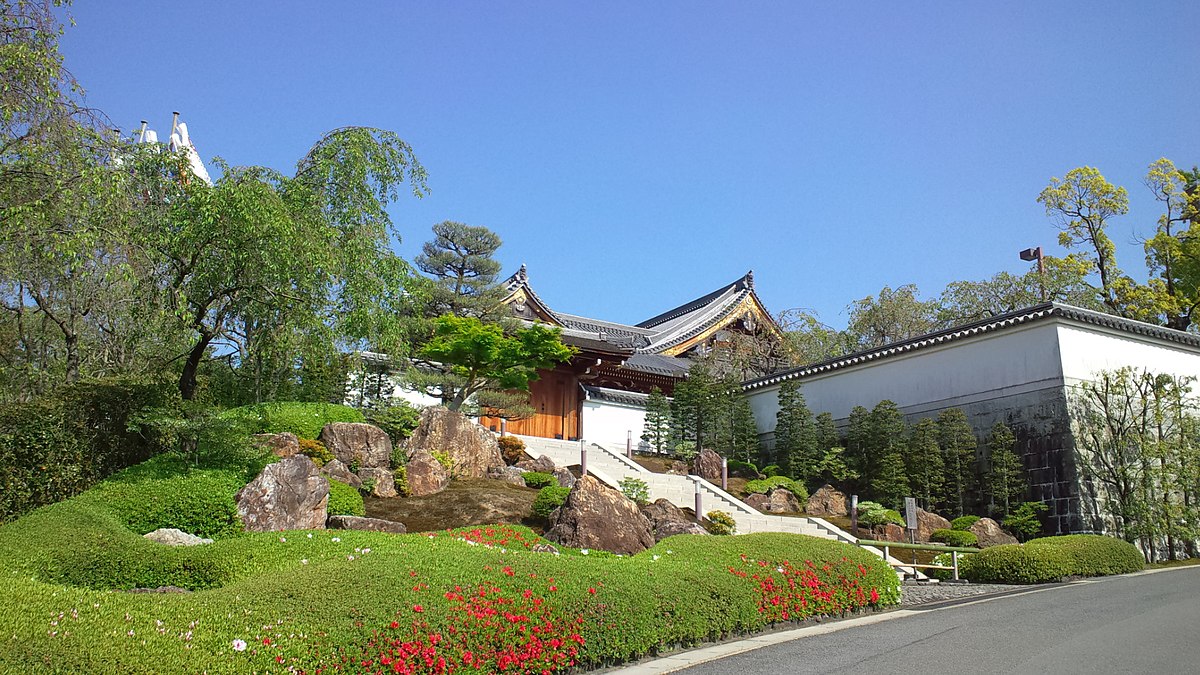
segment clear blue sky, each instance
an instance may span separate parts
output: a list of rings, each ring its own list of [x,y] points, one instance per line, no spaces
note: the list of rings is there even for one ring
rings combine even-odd
[[[1125,268],[1143,274],[1139,236],[1152,232],[1159,212],[1141,182],[1147,165],[1164,155],[1183,167],[1200,164],[1198,2],[1024,2],[852,3],[804,2],[107,2],[77,0],[63,45],[68,66],[88,91],[88,101],[127,131],[145,117],[164,136],[173,110],[181,110],[202,156],[289,170],[323,132],[346,124],[391,128],[411,143],[429,172],[430,196],[402,199],[391,210],[404,240],[397,250],[411,260],[437,221],[452,220],[490,227],[506,241],[499,255],[507,274],[526,262],[535,288],[557,310],[634,323],[729,282],[753,268],[761,297],[772,311],[807,306],[835,327],[845,325],[845,305],[889,285],[915,283],[930,297],[948,282],[1025,269],[1016,252],[1039,243],[1057,255],[1056,231],[1034,199],[1050,177],[1089,164],[1129,190],[1133,209],[1112,228]]]

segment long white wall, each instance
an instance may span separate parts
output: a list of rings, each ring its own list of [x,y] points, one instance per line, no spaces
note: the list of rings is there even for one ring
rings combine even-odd
[[[855,405],[870,408],[881,400],[891,400],[908,415],[921,415],[927,412],[1061,386],[1062,378],[1062,359],[1058,349],[1057,326],[1049,322],[954,340],[943,346],[930,347],[800,379],[800,389],[813,413],[830,412],[836,420],[844,420]],[[778,384],[747,392],[761,434],[773,431],[778,407]]]
[[[611,402],[588,399],[582,403],[582,436],[588,441],[609,445],[624,447],[627,437],[627,432],[631,431],[635,448],[639,442],[645,420],[645,412],[644,408],[619,404]]]
[[[1155,373],[1163,373],[1200,379],[1200,354],[1196,350],[1166,342],[1118,331],[1096,327],[1084,327],[1066,324],[1058,326],[1058,336],[1062,357],[1062,367],[1067,385],[1075,385],[1082,381],[1091,381],[1099,371],[1116,369],[1127,366]]]

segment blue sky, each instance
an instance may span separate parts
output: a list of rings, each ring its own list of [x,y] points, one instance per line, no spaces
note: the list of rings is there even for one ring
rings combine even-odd
[[[430,196],[402,199],[391,209],[410,260],[438,221],[453,220],[490,227],[506,241],[499,254],[508,274],[524,261],[537,291],[556,310],[634,323],[723,285],[751,269],[768,309],[809,308],[831,325],[845,326],[845,305],[889,285],[915,283],[930,297],[948,282],[1025,269],[1016,252],[1036,244],[1057,255],[1056,231],[1035,199],[1050,177],[1090,164],[1130,191],[1132,212],[1112,224],[1123,266],[1140,276],[1144,268],[1138,236],[1153,232],[1158,208],[1141,182],[1148,164],[1165,155],[1184,168],[1200,163],[1200,136],[1197,132],[1200,2],[837,3],[793,2],[227,2],[177,3],[77,1],[62,47],[68,66],[87,90],[88,101],[127,131],[146,118],[164,136],[174,109],[182,112],[202,157],[289,169],[325,131],[351,124],[389,128],[411,143],[429,173]]]

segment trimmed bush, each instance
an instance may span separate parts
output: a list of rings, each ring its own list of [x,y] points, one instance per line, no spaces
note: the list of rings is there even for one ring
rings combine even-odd
[[[323,443],[318,440],[303,438],[298,439],[300,453],[310,458],[320,468],[335,458],[333,454]]]
[[[635,478],[625,478],[618,482],[619,488],[626,498],[640,505],[644,505],[648,503],[649,499],[649,488],[647,483],[643,480]]]
[[[139,535],[161,528],[176,528],[188,533],[209,538],[227,537],[241,531],[242,525],[236,509],[235,494],[246,483],[240,472],[220,470],[190,470],[175,457],[163,456],[118,474],[92,491],[128,529]]]
[[[420,414],[420,410],[405,401],[397,398],[389,401],[387,406],[376,409],[369,409],[362,411],[365,421],[383,430],[390,438],[394,447],[399,445],[411,435],[418,425]]]
[[[1132,544],[1116,538],[1099,535],[1080,534],[1040,538],[1029,541],[1025,546],[1039,548],[1056,548],[1069,556],[1071,564],[1069,574],[1073,576],[1100,576],[1129,573],[1143,570],[1145,563],[1145,559],[1140,551]]]
[[[522,477],[527,487],[539,489],[549,486],[558,486],[558,480],[552,475],[547,473],[530,471],[522,474]]]
[[[937,529],[932,532],[930,536],[931,541],[944,543],[950,546],[961,547],[973,547],[977,545],[978,539],[974,533],[968,531],[949,529]]]
[[[864,511],[860,507],[858,521],[860,526],[871,528],[889,524],[899,525],[903,527],[905,523],[899,512],[891,509],[880,508]]]
[[[981,519],[979,516],[971,515],[965,515],[951,521],[951,529],[958,531],[966,531]]]
[[[707,512],[706,517],[705,527],[711,534],[718,535],[731,535],[736,533],[736,523],[733,517],[729,514],[723,511],[717,510]]]
[[[729,459],[727,463],[729,475],[739,477],[750,479],[758,479],[764,477],[759,472],[756,466],[752,463]]]
[[[362,413],[352,407],[336,404],[300,402],[270,402],[231,409],[222,413],[222,417],[238,420],[244,424],[247,433],[274,433],[291,432],[301,438],[316,439],[325,425],[329,423],[342,422],[361,423],[367,421]]]
[[[330,489],[327,509],[328,515],[365,516],[365,507],[363,498],[359,490],[343,482],[330,479],[329,484]]]
[[[763,479],[748,481],[745,488],[746,492],[750,494],[767,494],[772,488],[781,487],[788,490],[794,494],[799,501],[806,502],[809,496],[803,484],[784,476],[774,476]]]
[[[1071,559],[1067,553],[1054,546],[1031,547],[1017,544],[990,547],[974,555],[965,576],[970,581],[982,583],[1033,584],[1057,581],[1071,574]]]
[[[974,554],[968,553],[958,553],[959,579],[967,578],[967,569]],[[944,581],[953,579],[953,574],[952,570],[929,569],[924,570],[928,576]],[[939,565],[952,566],[953,560],[951,553],[940,553],[933,558],[933,564]]]
[[[762,468],[761,473],[768,478],[773,477],[780,475],[781,470],[779,465],[768,465]]]
[[[501,454],[506,464],[510,466],[515,464],[525,458],[525,444],[523,440],[515,436],[510,435],[506,435],[498,439],[498,443]]]
[[[548,518],[553,511],[561,506],[565,501],[570,492],[570,488],[551,486],[541,488],[532,506],[533,513],[539,517],[544,518]]]

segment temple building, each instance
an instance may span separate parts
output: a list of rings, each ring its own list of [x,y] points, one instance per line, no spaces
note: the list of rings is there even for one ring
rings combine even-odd
[[[525,265],[504,282],[505,303],[519,319],[561,328],[563,342],[578,349],[578,355],[553,370],[543,371],[530,387],[530,401],[536,412],[532,418],[507,421],[508,433],[569,440],[581,438],[605,444],[624,444],[629,434],[636,440],[643,429],[645,400],[654,387],[669,396],[696,359],[705,358],[716,348],[750,337],[760,344],[777,344],[782,332],[756,294],[752,272],[712,292],[633,325],[629,325],[570,314],[550,308],[532,288]],[[785,365],[780,353],[769,348],[757,355],[756,374],[767,374]],[[486,416],[479,421],[487,427],[499,430],[502,421]]]

